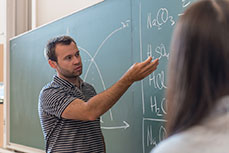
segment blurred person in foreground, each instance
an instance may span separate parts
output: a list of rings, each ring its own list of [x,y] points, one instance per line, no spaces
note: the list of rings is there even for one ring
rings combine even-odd
[[[229,153],[229,0],[200,0],[200,1],[193,3],[184,13],[180,18],[176,26],[172,41],[171,50],[171,57],[169,62],[168,77],[168,89],[166,95],[168,112],[166,116],[167,121],[166,125],[167,133],[167,138],[161,142],[150,153]]]

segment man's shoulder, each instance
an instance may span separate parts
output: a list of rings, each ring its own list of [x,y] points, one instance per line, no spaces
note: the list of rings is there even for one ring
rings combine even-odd
[[[96,91],[93,85],[89,83],[85,82],[83,83],[84,89],[88,90],[92,90],[92,91],[96,92]]]
[[[56,83],[52,81],[53,82],[50,82],[43,86],[43,87],[40,92],[40,94],[44,93],[45,92],[56,90],[60,90],[63,88],[61,86]]]
[[[92,84],[91,86],[91,84],[87,82],[83,82],[83,84],[85,87],[94,88]]]

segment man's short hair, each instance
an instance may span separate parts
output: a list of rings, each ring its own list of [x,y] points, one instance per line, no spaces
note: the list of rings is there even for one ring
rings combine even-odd
[[[46,46],[45,51],[45,55],[48,61],[49,60],[56,61],[57,63],[57,57],[55,51],[57,43],[58,44],[66,45],[70,45],[72,41],[73,42],[76,44],[76,43],[73,38],[72,38],[69,36],[59,36],[54,38],[53,38],[49,40]]]

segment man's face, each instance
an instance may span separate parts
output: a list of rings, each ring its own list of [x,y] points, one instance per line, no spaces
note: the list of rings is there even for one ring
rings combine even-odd
[[[56,69],[59,76],[59,77],[67,79],[67,80],[70,79],[79,77],[82,73],[82,64],[81,57],[79,53],[79,51],[75,43],[73,42],[72,41],[70,45],[66,45],[58,44],[56,46],[56,57],[57,55]]]

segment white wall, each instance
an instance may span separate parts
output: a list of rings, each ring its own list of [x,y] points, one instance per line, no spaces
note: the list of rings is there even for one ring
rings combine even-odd
[[[2,5],[3,1],[0,1],[0,23],[4,23],[4,6],[3,3]],[[1,36],[4,31],[4,24],[0,24],[0,34]]]
[[[65,16],[69,15],[75,12],[96,4],[105,0],[0,0],[0,42],[3,42],[6,35],[8,35],[10,39],[11,37],[16,36],[34,28],[35,28],[61,18]],[[8,21],[9,23],[7,27],[10,30],[6,30],[6,25]],[[10,32],[10,34],[6,34],[6,31]],[[6,15],[6,11],[7,12],[9,13]],[[6,20],[6,16],[9,18],[7,19]],[[6,8],[7,5],[7,10]]]
[[[27,11],[29,10],[28,2],[29,4],[29,0],[15,0],[15,4],[16,8],[15,13],[16,11],[15,18],[15,23],[16,25],[15,30],[15,34],[17,35],[27,31],[31,29],[32,28],[28,25],[30,24],[29,22],[29,18],[28,14],[31,13]]]
[[[5,1],[1,0],[0,1],[0,44],[3,44],[4,43],[5,33],[5,25],[6,27],[5,22],[6,22],[5,17],[6,19],[5,10],[6,12],[5,5]]]
[[[37,18],[36,22],[36,26],[40,26],[47,23],[65,16],[82,9],[89,6],[93,5],[102,1],[105,1],[103,0],[36,0],[36,5],[37,5],[36,9]]]
[[[1,22],[0,27],[0,33],[1,35],[4,31],[4,24],[2,24],[6,21],[4,21],[5,17],[5,8],[4,1],[0,0],[0,24]]]

